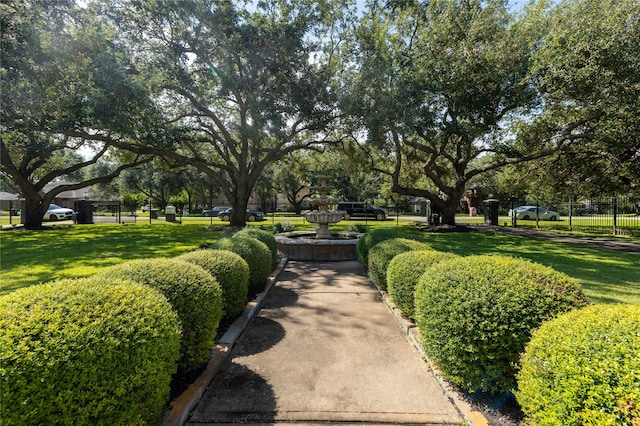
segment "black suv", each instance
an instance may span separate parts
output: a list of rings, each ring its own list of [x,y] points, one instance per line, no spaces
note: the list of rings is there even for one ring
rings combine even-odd
[[[337,206],[337,210],[347,211],[343,218],[348,219],[351,217],[372,217],[378,220],[386,220],[386,210],[373,206],[366,205],[362,202],[340,202]]]

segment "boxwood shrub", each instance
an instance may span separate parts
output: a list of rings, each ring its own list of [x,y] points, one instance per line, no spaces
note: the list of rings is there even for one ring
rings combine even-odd
[[[277,242],[273,233],[268,231],[253,227],[247,227],[236,233],[236,235],[245,235],[256,239],[264,243],[269,249],[274,263],[278,261],[278,251]]]
[[[419,250],[402,253],[394,257],[389,264],[387,270],[387,286],[390,297],[407,317],[414,318],[414,307],[415,289],[418,281],[423,274],[432,266],[442,261],[459,257],[452,253],[441,252],[434,250]]]
[[[156,424],[162,415],[168,398],[170,381],[179,355],[179,321],[171,306],[160,292],[143,285],[112,279],[87,278],[79,280],[64,280],[20,289],[0,297],[0,378],[2,382],[0,412],[1,424],[30,425],[42,424],[117,425]]]
[[[146,284],[161,291],[169,301],[177,313],[182,326],[181,349],[181,357],[178,363],[178,373],[185,373],[201,367],[208,362],[222,315],[222,290],[213,276],[201,267],[181,260],[157,258],[135,260],[105,268],[96,275],[103,277],[113,277],[119,279],[129,279],[135,282]]]
[[[236,235],[230,238],[220,238],[210,247],[214,249],[227,250],[236,253],[246,261],[249,267],[249,288],[258,289],[263,288],[272,270],[272,258],[270,250],[265,244],[258,240],[244,235]]]
[[[223,303],[223,318],[232,318],[242,313],[247,303],[249,274],[249,268],[246,261],[235,253],[225,250],[218,250],[204,249],[190,252],[180,256],[176,259],[186,261],[200,266],[210,273],[217,281],[221,288]]]
[[[519,367],[519,356],[523,351],[532,331],[540,326],[543,322],[571,309],[584,306],[587,302],[577,281],[552,269],[526,260],[499,256],[482,255],[458,258],[436,264],[419,280],[415,297],[415,315],[426,352],[436,363],[449,381],[471,392],[508,393],[516,387],[515,375]]]
[[[517,399],[530,423],[534,425],[550,424],[567,425],[635,425],[640,423],[640,305],[595,305],[564,314],[555,319],[545,323],[535,332],[522,357],[522,368],[518,374],[518,384]]]
[[[356,249],[359,262],[363,265],[364,268],[368,268],[368,254],[371,247],[384,240],[403,237],[404,234],[400,231],[394,228],[381,228],[368,231],[357,241]]]
[[[421,242],[404,238],[393,238],[382,241],[371,247],[368,253],[368,265],[369,275],[373,283],[385,291],[387,288],[387,283],[386,279],[387,273],[387,268],[392,259],[399,254],[409,251],[416,250],[429,250],[430,246]]]

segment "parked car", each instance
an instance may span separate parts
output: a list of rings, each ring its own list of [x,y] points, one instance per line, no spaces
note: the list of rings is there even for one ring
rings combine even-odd
[[[259,221],[265,220],[264,212],[247,209],[246,212],[246,220],[250,222]],[[228,208],[218,213],[218,217],[223,221],[229,221],[233,210],[232,208]]]
[[[509,216],[513,217],[515,211],[515,219],[526,220],[536,220],[536,206],[520,206],[509,211]],[[559,216],[558,212],[551,211],[544,208],[538,207],[538,218],[541,220],[549,220],[553,221],[558,220]]]
[[[362,202],[346,201],[348,202],[339,202],[337,206],[337,210],[341,210],[347,212],[344,216],[345,219],[349,219],[351,217],[371,217],[377,220],[386,220],[386,210],[382,208],[368,205],[366,205]]]
[[[220,212],[222,212],[227,210],[230,208],[227,206],[217,206],[212,209],[206,209],[202,210],[202,216],[207,217],[218,217]]]
[[[73,210],[68,208],[64,208],[58,205],[54,204],[50,204],[44,216],[44,219],[48,219],[52,221],[72,219],[74,214],[75,214]]]

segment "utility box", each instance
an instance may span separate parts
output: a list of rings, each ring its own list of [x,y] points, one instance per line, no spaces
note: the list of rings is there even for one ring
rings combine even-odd
[[[488,199],[484,201],[484,219],[486,225],[491,225],[498,226],[499,200],[495,199]]]
[[[176,220],[176,207],[174,206],[167,206],[165,209],[165,217],[167,222],[175,222]]]
[[[93,202],[86,200],[78,200],[75,204],[75,215],[76,217],[75,222],[78,224],[94,224],[93,217]]]

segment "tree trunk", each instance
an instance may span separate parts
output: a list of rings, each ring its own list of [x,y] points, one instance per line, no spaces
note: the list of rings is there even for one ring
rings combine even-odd
[[[453,206],[451,202],[446,204],[441,214],[441,218],[443,226],[444,225],[450,225],[454,226],[455,224],[455,215],[458,203],[456,202]]]
[[[246,211],[248,203],[248,196],[237,196],[234,201],[232,205],[233,209],[232,214],[230,220],[230,225],[236,227],[246,227]]]
[[[42,229],[43,218],[48,208],[48,204],[43,203],[42,200],[32,200],[27,197],[25,201],[24,224],[25,229],[34,230]]]
[[[439,198],[436,200],[431,200],[435,205],[440,215],[442,225],[448,225],[455,226],[455,215],[459,205],[459,202],[462,196],[464,190],[459,190],[459,194],[451,190],[451,193],[447,193],[446,199]]]

